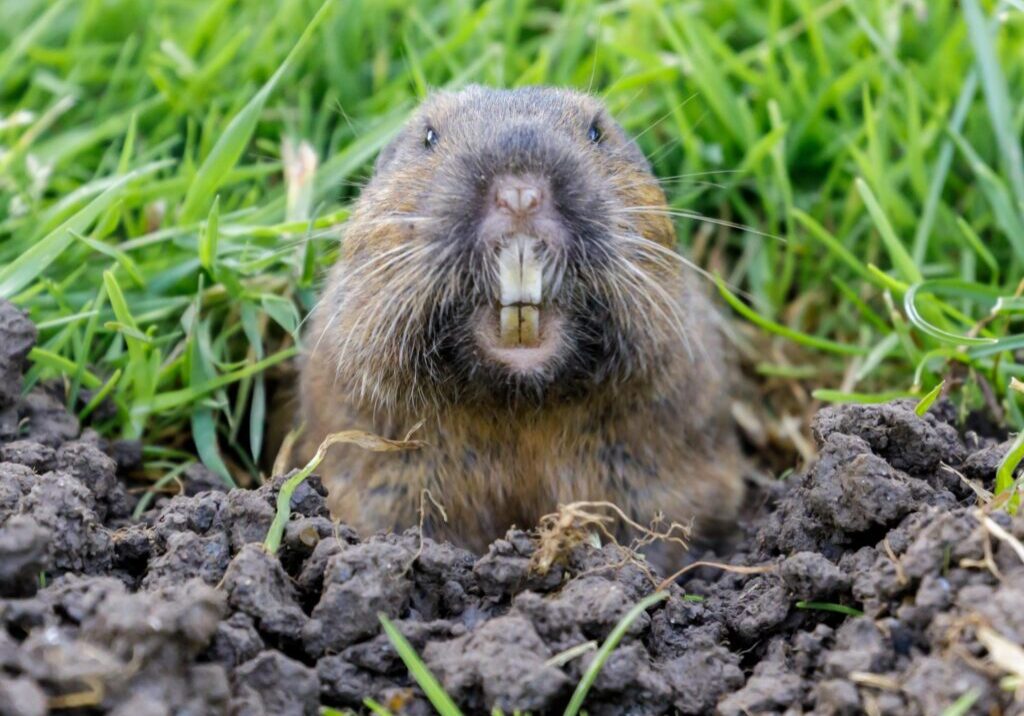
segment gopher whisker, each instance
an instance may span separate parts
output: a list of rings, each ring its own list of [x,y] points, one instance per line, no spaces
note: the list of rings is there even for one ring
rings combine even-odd
[[[637,292],[634,296],[634,301],[637,296],[643,297],[653,309],[657,310],[667,324],[672,327],[686,349],[689,359],[693,359],[692,348],[685,328],[687,321],[679,311],[678,301],[673,299],[663,287],[648,273],[640,269],[630,260],[620,257],[620,267],[628,271],[629,276],[625,277],[615,272],[616,277],[630,282]],[[657,295],[661,300],[657,300],[652,293]]]
[[[721,170],[711,170],[673,175],[662,177],[658,177],[658,181],[672,181],[677,179],[724,174],[734,174],[743,173],[742,170],[736,169],[723,169]]]
[[[759,230],[752,227],[727,220],[711,217],[695,212],[656,206],[632,206],[611,210],[611,213],[622,214],[648,214],[691,219],[710,223],[751,233],[756,235],[786,243],[787,240],[783,237]]]
[[[357,270],[361,270],[367,266],[375,267],[365,278],[373,277],[395,265],[399,262],[416,256],[424,251],[427,244],[421,245],[401,245],[374,257],[365,263],[359,266]],[[313,354],[317,351],[324,336],[343,312],[345,300],[349,296],[342,296],[342,305],[337,306],[322,330],[312,350]],[[344,343],[334,354],[336,361],[340,361],[344,355],[358,325],[358,323],[348,334]],[[340,290],[344,290],[349,281],[340,285]],[[331,299],[336,299],[337,295],[331,295]]]
[[[638,234],[616,234],[615,239],[632,245],[640,251],[649,251],[664,259],[673,261],[695,272],[703,278],[714,284],[718,283],[719,278],[678,252],[648,239]],[[728,282],[724,282],[730,291],[749,300],[753,300],[752,294]]]

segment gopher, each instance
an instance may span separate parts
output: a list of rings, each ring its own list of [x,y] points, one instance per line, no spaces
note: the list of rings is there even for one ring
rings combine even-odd
[[[417,423],[427,448],[409,452],[375,453],[336,445],[321,467],[334,517],[365,532],[416,525],[424,487],[446,510],[447,520],[427,520],[431,534],[479,551],[513,525],[528,527],[561,504],[583,500],[611,501],[642,523],[661,516],[706,530],[733,520],[743,493],[738,450],[729,412],[730,370],[715,309],[676,250],[677,241],[664,194],[640,150],[594,96],[568,90],[538,87],[504,90],[476,86],[430,96],[380,155],[344,231],[341,253],[311,319],[299,385],[306,457],[329,432],[357,428],[400,439]]]

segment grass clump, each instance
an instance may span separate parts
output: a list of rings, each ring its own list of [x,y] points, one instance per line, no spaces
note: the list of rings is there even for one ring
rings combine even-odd
[[[1024,182],[1020,162],[1024,107],[1024,17],[1019,0],[903,3],[726,0],[720,3],[574,2],[558,9],[519,0],[374,2],[182,3],[165,0],[26,0],[0,5],[0,295],[29,310],[41,331],[28,383],[61,378],[69,405],[108,434],[146,437],[153,480],[195,455],[230,484],[261,479],[270,409],[300,347],[301,321],[315,301],[317,279],[336,257],[344,219],[377,151],[429,89],[478,82],[501,86],[544,83],[590,89],[602,96],[651,160],[676,216],[681,247],[715,275],[726,303],[760,329],[737,334],[737,350],[757,365],[775,418],[806,417],[818,400],[882,400],[898,394],[921,398],[942,382],[963,411],[982,407],[1015,430],[1024,428],[1021,397],[1008,386],[1023,375]],[[117,412],[98,411],[99,396],[111,399]]]

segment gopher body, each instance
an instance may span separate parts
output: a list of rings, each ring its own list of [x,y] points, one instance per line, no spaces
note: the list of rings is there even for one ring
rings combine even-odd
[[[305,457],[331,432],[356,428],[399,439],[417,424],[425,449],[379,454],[348,446],[333,446],[321,468],[334,517],[365,532],[417,525],[424,488],[445,508],[447,519],[427,518],[430,533],[479,551],[513,525],[528,527],[561,504],[582,500],[611,501],[641,523],[660,516],[706,529],[733,520],[743,492],[738,453],[729,412],[729,371],[715,311],[678,254],[674,229],[662,190],[640,150],[593,96],[552,88],[495,89],[474,87],[430,96],[382,153],[344,231],[341,253],[311,319],[300,387]]]

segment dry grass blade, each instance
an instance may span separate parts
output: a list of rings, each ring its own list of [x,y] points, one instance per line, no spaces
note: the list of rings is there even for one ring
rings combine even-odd
[[[304,467],[281,486],[277,499],[277,511],[264,543],[265,549],[273,555],[279,548],[286,524],[290,516],[290,505],[291,497],[297,487],[315,471],[325,458],[329,447],[338,444],[353,444],[365,449],[377,452],[387,452],[419,449],[426,444],[422,441],[410,439],[412,434],[423,424],[418,422],[403,440],[394,440],[381,437],[369,432],[358,430],[342,431],[328,435],[321,443],[312,459]]]
[[[561,667],[573,660],[586,653],[596,650],[598,647],[598,642],[591,640],[569,648],[551,657],[544,662],[545,666],[550,666]]]
[[[564,562],[575,547],[588,541],[593,533],[601,535],[609,542],[620,546],[612,529],[616,522],[626,525],[640,535],[626,549],[630,556],[625,560],[640,567],[656,582],[642,558],[635,551],[656,542],[673,542],[685,550],[690,528],[675,522],[663,526],[657,517],[650,526],[642,525],[631,518],[620,508],[613,503],[602,501],[582,501],[559,506],[557,512],[543,516],[539,521],[536,531],[538,547],[531,559],[531,569],[541,574],[546,573],[554,564]]]
[[[303,427],[301,426],[291,430],[286,434],[276,455],[272,466],[272,475],[277,475],[282,474],[287,471],[288,467],[292,463],[293,450],[301,434]]]
[[[850,680],[859,685],[868,686],[882,690],[892,691],[896,692],[900,690],[899,682],[895,679],[887,675],[860,671],[855,671],[850,673]]]
[[[659,591],[666,588],[682,575],[694,569],[701,567],[708,567],[745,575],[750,575],[768,573],[776,570],[777,566],[773,564],[748,566],[736,565],[732,565],[709,561],[698,561],[685,566],[662,581],[658,588]]]
[[[406,438],[399,440],[384,438],[369,432],[358,430],[348,430],[329,435],[321,444],[314,458],[318,465],[324,458],[328,448],[337,444],[352,444],[367,450],[378,452],[404,451],[421,448],[427,444],[423,441]]]
[[[73,692],[52,697],[48,701],[49,708],[53,710],[78,709],[99,706],[104,699],[105,689],[102,681],[95,677],[90,677],[84,680],[87,687],[85,690]]]
[[[1018,539],[1003,528],[990,517],[983,512],[979,510],[974,514],[989,533],[995,538],[1005,542],[1010,546],[1020,559],[1024,563],[1024,545]]]
[[[1024,678],[1024,648],[1008,639],[989,627],[983,626],[977,629],[978,640],[985,646],[993,663],[1002,670],[1019,678]]]
[[[993,498],[993,494],[978,483],[969,479],[959,471],[943,462],[939,468],[954,475],[966,486],[973,491],[980,504],[985,505],[989,504]]]
[[[1019,393],[1024,394],[1024,382],[1015,377],[1011,377],[1009,385],[1010,389],[1014,391]]]
[[[446,524],[448,521],[448,516],[442,504],[437,501],[428,488],[421,489],[418,526],[418,547],[416,552],[410,560],[405,570],[407,572],[416,562],[422,554],[424,546],[424,534],[428,505],[431,503]]]

